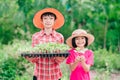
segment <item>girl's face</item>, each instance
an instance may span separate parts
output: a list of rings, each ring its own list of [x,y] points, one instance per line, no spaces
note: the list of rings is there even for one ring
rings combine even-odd
[[[80,36],[75,38],[75,42],[77,46],[77,47],[84,48],[84,47],[86,43],[85,37],[84,36]]]
[[[42,22],[44,26],[44,28],[52,28],[55,22],[55,20],[54,16],[49,15],[47,16],[43,16],[42,21]]]

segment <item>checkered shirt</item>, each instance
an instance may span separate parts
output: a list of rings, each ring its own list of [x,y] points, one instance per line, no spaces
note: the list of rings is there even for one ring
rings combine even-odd
[[[56,62],[54,58],[37,58],[35,59],[31,62],[35,63],[34,75],[37,76],[37,80],[57,80],[61,78],[62,74],[60,68],[59,63]],[[47,43],[48,42],[52,42],[63,43],[64,42],[64,38],[63,38],[62,34],[59,33],[54,30],[52,32],[50,35],[46,35],[44,31],[45,30],[41,30],[41,31],[34,34],[33,33],[32,40],[32,45],[33,47],[37,45],[38,44]]]

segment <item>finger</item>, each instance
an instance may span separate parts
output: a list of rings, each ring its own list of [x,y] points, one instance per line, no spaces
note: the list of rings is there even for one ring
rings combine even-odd
[[[82,60],[80,57],[79,59],[80,63]]]

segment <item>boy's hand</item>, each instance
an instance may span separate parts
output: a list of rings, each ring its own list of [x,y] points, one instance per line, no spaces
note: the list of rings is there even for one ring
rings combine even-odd
[[[30,58],[27,56],[24,58],[28,60],[28,61],[32,61],[32,58]]]
[[[64,61],[65,59],[65,57],[55,57],[55,62],[60,63]]]
[[[36,62],[34,61],[38,59],[35,58],[32,58],[31,56],[31,58],[27,56],[24,58],[31,62]]]

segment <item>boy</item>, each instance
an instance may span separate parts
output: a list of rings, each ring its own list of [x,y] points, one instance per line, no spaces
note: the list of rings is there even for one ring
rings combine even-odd
[[[49,42],[62,43],[60,44],[64,43],[64,37],[59,33],[55,31],[57,29],[61,27],[64,23],[64,18],[62,14],[57,10],[53,8],[45,8],[45,9],[38,11],[35,15],[33,19],[33,22],[36,27],[41,29],[41,31],[39,32],[35,32],[37,33],[33,34],[32,39],[32,46],[34,47],[38,44],[47,43]],[[60,79],[62,75],[59,64],[60,63],[66,58],[62,57],[54,57],[52,58],[27,58],[30,62],[35,63],[34,75],[33,80],[60,80]]]

